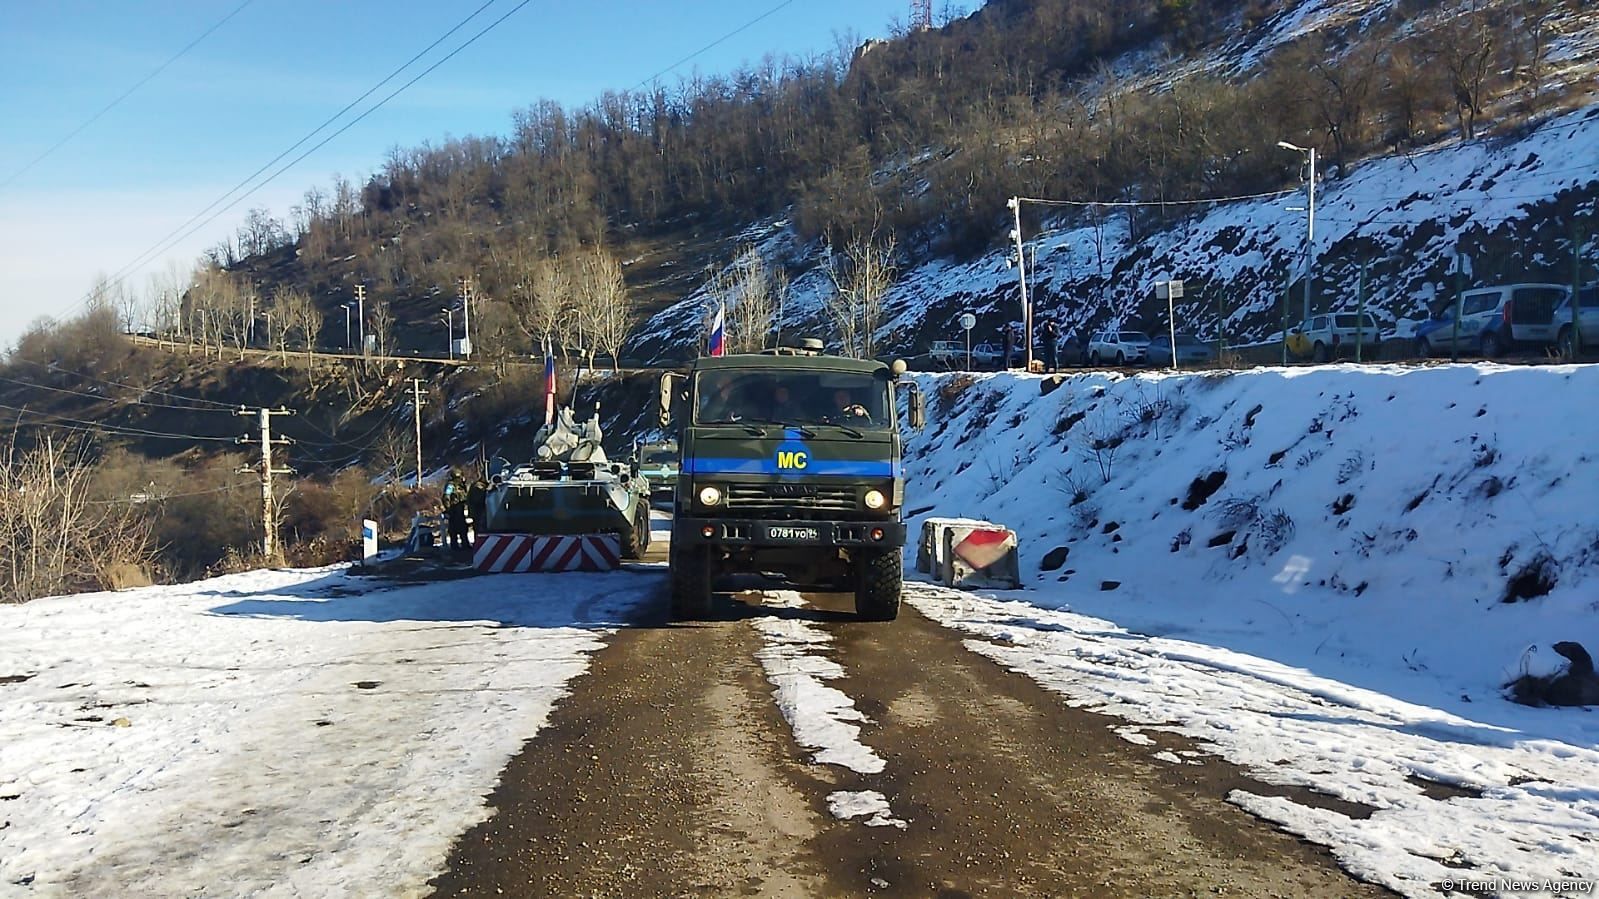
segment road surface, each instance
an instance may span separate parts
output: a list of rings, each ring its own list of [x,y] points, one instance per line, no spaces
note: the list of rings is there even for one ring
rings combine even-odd
[[[1115,720],[1067,707],[1060,698],[964,648],[959,637],[906,607],[896,623],[856,622],[846,597],[808,595],[784,608],[765,604],[774,595],[749,592],[723,599],[717,620],[684,625],[665,620],[664,575],[647,617],[617,634],[539,735],[510,763],[490,800],[493,816],[458,839],[446,872],[434,881],[437,896],[855,895],[922,896],[1390,896],[1349,877],[1321,850],[1265,825],[1223,801],[1231,788],[1274,792],[1213,758],[1190,766],[1159,763],[1111,732]],[[857,737],[882,770],[865,774],[845,764],[821,763],[781,710],[774,680],[820,656],[843,669],[825,685],[842,692],[863,716]],[[829,798],[863,791],[879,792],[888,806],[881,819],[835,817]],[[795,655],[772,655],[783,634],[830,638]],[[1178,738],[1155,735],[1167,749],[1192,750]]]

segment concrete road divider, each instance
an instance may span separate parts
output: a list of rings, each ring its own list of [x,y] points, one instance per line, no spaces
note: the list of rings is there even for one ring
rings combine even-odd
[[[964,587],[983,586],[1005,589],[1015,589],[1021,587],[1017,537],[1014,531],[1002,525],[982,520],[955,518],[930,518],[923,522],[916,564],[917,570],[930,575],[948,586]]]

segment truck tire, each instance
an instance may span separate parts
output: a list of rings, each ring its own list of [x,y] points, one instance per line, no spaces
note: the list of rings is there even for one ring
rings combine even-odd
[[[1329,361],[1329,354],[1326,345],[1318,341],[1314,344],[1312,356],[1315,363],[1325,363]]]
[[[1493,332],[1486,332],[1481,335],[1479,343],[1480,353],[1485,359],[1492,359],[1497,357],[1501,349],[1501,343],[1497,334]]]
[[[702,620],[710,617],[713,597],[711,588],[712,574],[709,550],[699,547],[677,549],[675,546],[670,553],[669,563],[672,618],[680,620]]]
[[[865,620],[886,621],[897,618],[900,605],[903,574],[902,549],[871,552],[864,552],[858,562],[856,589],[856,609],[858,617]]]

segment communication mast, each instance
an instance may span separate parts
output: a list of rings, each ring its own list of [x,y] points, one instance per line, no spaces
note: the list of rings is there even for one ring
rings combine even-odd
[[[932,28],[932,0],[911,0],[909,22],[911,31],[924,31]]]

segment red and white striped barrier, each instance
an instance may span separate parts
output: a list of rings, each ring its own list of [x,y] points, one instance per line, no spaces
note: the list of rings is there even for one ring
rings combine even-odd
[[[474,543],[474,565],[478,570],[489,573],[503,573],[579,571],[612,571],[620,565],[620,539],[614,535],[561,535],[491,534],[478,535]]]

